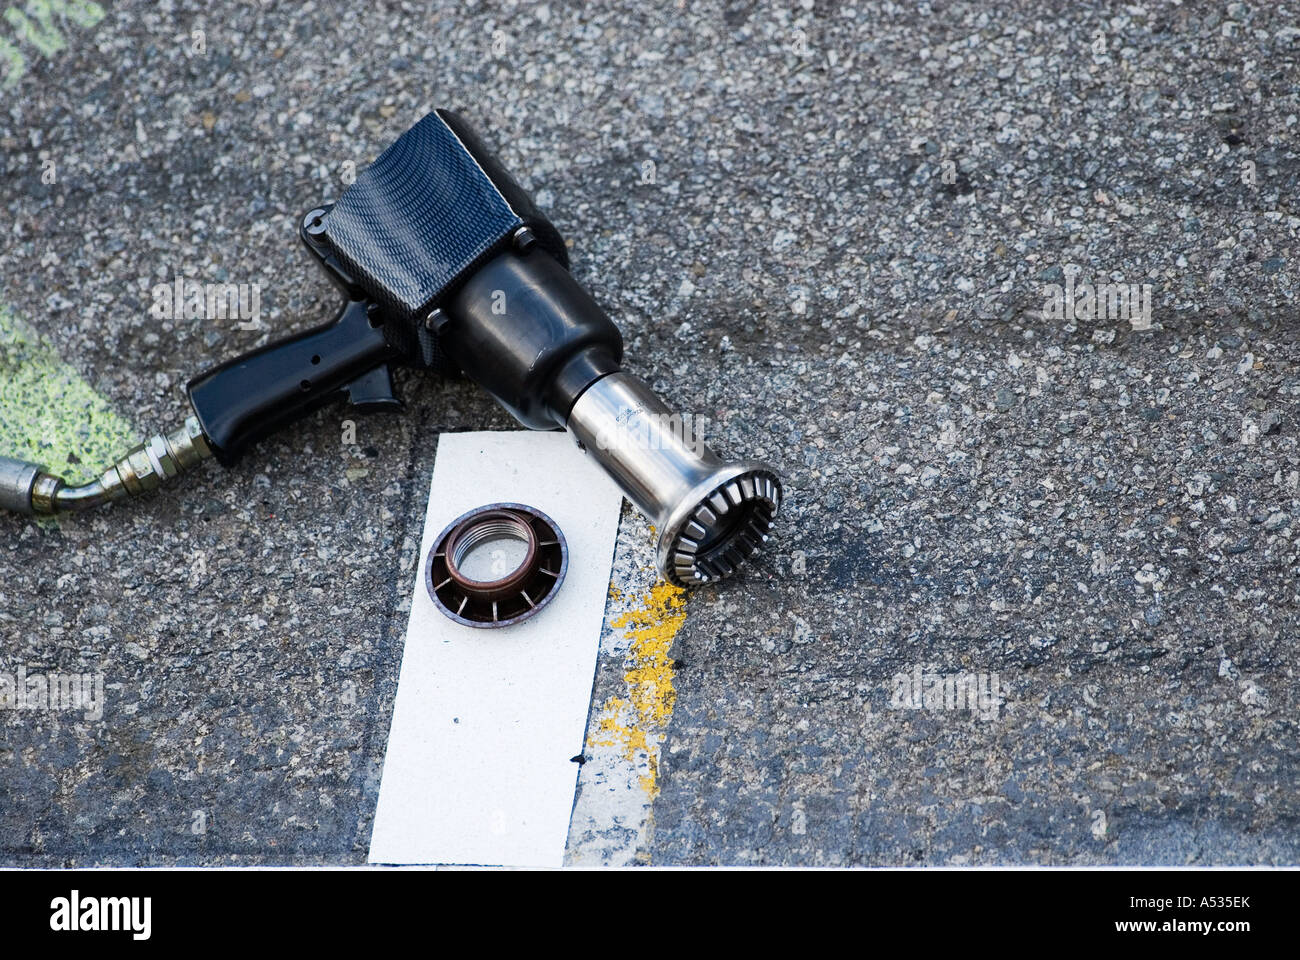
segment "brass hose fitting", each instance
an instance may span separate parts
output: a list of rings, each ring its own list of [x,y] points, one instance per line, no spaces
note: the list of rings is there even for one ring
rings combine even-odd
[[[116,500],[136,498],[153,490],[176,475],[191,469],[212,453],[196,417],[189,417],[182,427],[169,434],[157,434],[133,449],[111,466],[96,480],[80,486],[70,486],[59,476],[49,473],[44,466],[0,455],[0,508],[37,516],[46,516],[64,512],[79,511]]]

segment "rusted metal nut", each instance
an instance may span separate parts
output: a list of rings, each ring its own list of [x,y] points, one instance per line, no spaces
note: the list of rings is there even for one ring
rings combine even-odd
[[[568,557],[567,544],[555,521],[537,509],[518,503],[493,503],[465,513],[446,527],[436,540],[425,562],[425,585],[434,604],[453,621],[475,627],[498,627],[520,622],[538,613],[555,595],[567,572]],[[462,565],[468,556],[486,543],[513,538],[526,546],[523,560],[505,575],[493,580],[478,580],[466,574]]]

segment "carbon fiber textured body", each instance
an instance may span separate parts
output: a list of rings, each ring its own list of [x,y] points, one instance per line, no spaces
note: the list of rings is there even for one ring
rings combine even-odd
[[[439,352],[434,336],[424,328],[423,320],[475,267],[508,245],[517,228],[528,226],[542,245],[567,266],[564,240],[460,118],[448,111],[437,110],[424,117],[386,150],[341,197],[324,219],[324,240],[365,293],[382,307],[395,328],[389,331],[389,340],[413,365],[438,366]]]

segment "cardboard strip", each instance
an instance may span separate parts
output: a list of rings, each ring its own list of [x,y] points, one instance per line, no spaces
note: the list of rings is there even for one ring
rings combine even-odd
[[[403,659],[369,854],[370,863],[427,863],[556,866],[562,865],[578,770],[572,758],[581,754],[622,498],[619,488],[565,434],[524,431],[444,434],[440,437],[413,591]],[[453,520],[470,509],[494,502],[516,502],[533,506],[554,519],[568,541],[569,565],[566,579],[551,603],[531,619],[505,628],[487,629],[458,625],[435,608],[423,583],[424,563],[434,539]]]

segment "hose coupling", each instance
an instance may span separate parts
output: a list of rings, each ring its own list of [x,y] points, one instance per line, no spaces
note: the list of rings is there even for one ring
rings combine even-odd
[[[78,511],[113,501],[140,497],[181,473],[188,471],[211,455],[211,449],[196,417],[190,416],[182,427],[168,434],[156,434],[133,449],[111,466],[96,480],[80,486],[71,486],[61,477],[51,473],[42,465],[7,457],[0,456],[0,508],[36,516],[48,516],[63,512]]]

